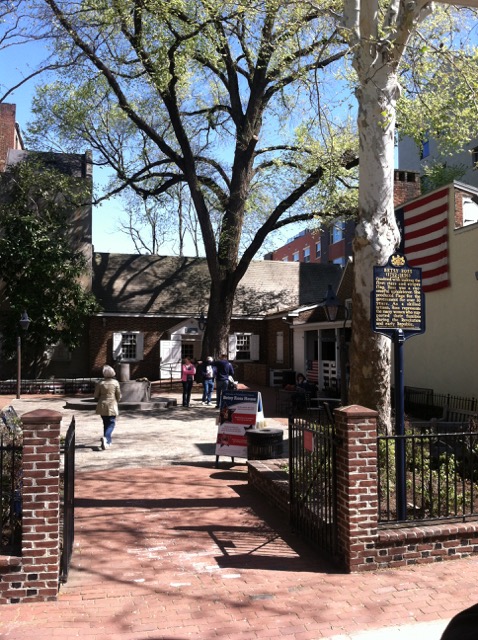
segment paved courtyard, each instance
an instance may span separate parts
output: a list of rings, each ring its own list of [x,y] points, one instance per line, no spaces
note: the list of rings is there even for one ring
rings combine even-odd
[[[478,558],[461,559],[431,565],[350,575],[340,573],[291,532],[284,518],[248,486],[245,460],[221,459],[217,469],[215,465],[216,410],[201,406],[198,391],[191,409],[178,407],[149,414],[123,413],[118,422],[112,449],[100,450],[101,420],[92,413],[66,410],[64,398],[25,398],[11,401],[19,413],[45,407],[63,413],[62,429],[64,433],[74,413],[77,437],[75,545],[68,583],[61,587],[58,602],[1,606],[0,611],[0,638],[19,640],[65,638],[153,640],[233,640],[263,638],[301,640],[351,640],[405,639],[438,640],[448,620],[458,611],[478,601]],[[274,417],[265,407],[268,426],[285,428],[285,420]],[[3,397],[2,407],[10,402]]]

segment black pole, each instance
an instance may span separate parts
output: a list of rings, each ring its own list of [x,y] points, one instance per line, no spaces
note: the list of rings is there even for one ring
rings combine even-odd
[[[397,513],[397,520],[401,521],[406,520],[407,511],[406,500],[406,470],[404,428],[404,378],[403,355],[403,347],[405,340],[403,330],[397,329],[394,333],[393,337],[394,347],[395,392],[395,434],[397,437],[395,441],[396,481]]]

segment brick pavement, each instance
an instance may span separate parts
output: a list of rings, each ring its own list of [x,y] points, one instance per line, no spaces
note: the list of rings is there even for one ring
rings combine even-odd
[[[98,418],[90,415],[77,415],[77,443],[80,461],[77,467],[75,545],[68,583],[61,587],[58,603],[3,605],[0,610],[0,638],[20,640],[65,638],[152,640],[233,640],[263,638],[301,640],[316,640],[323,638],[366,640],[405,638],[437,639],[450,616],[478,601],[476,578],[478,559],[470,558],[417,567],[349,575],[341,574],[290,532],[285,519],[248,486],[245,461],[223,461],[218,469],[204,442],[212,442],[215,434],[214,415],[198,410],[177,409],[161,415],[139,418],[122,417],[112,450],[97,451]],[[126,467],[121,464],[132,433],[144,449],[142,467]],[[177,446],[184,446],[184,461],[168,447],[164,453],[155,444],[170,431]],[[60,407],[59,401],[32,399],[14,401],[20,413],[45,403],[52,408]]]

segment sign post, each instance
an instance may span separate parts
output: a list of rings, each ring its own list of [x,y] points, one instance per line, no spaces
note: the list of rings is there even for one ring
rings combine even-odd
[[[374,267],[374,286],[371,295],[371,308],[372,330],[392,339],[394,347],[395,416],[395,433],[397,437],[395,446],[396,468],[397,520],[406,520],[407,509],[406,502],[406,458],[404,432],[404,393],[403,348],[405,340],[425,331],[425,299],[422,290],[421,269],[409,267],[404,256],[397,253],[391,256],[387,265]]]
[[[216,468],[220,456],[231,456],[233,463],[235,457],[247,458],[247,442],[246,431],[258,428],[264,423],[264,418],[261,393],[253,391],[244,391],[230,390],[222,393],[218,422],[218,428],[216,444]]]

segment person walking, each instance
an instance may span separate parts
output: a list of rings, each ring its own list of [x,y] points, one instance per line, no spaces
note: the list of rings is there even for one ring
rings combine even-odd
[[[222,393],[228,389],[230,376],[234,379],[234,370],[232,364],[228,360],[227,355],[223,353],[218,360],[213,363],[216,368],[217,373],[216,376],[216,408],[220,407]]]
[[[112,443],[112,435],[116,425],[116,418],[119,414],[119,409],[118,404],[121,399],[121,394],[119,382],[115,378],[116,372],[110,365],[105,365],[102,370],[103,377],[104,379],[96,384],[94,395],[95,400],[97,400],[96,413],[102,417],[103,425],[103,436],[101,439],[101,447],[103,450],[110,447]]]
[[[217,372],[215,367],[213,364],[213,359],[211,356],[207,356],[206,362],[202,362],[199,371],[202,376],[203,389],[202,402],[203,405],[211,405],[211,396],[214,389],[214,381]]]
[[[189,407],[190,403],[191,393],[194,380],[194,377],[196,373],[196,369],[190,358],[185,357],[182,366],[182,375],[181,379],[183,388],[182,407]]]

